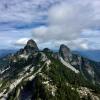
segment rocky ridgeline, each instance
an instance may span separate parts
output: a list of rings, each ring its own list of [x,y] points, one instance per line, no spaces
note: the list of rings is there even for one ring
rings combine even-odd
[[[31,39],[27,43],[25,47],[14,54],[6,57],[2,59],[6,59],[9,63],[9,67],[8,67],[0,73],[0,100],[100,100],[100,94],[99,90],[100,80],[99,72],[96,69],[97,64],[94,62],[88,59],[84,58],[79,55],[73,54],[69,48],[65,45],[61,45],[59,51],[60,52],[54,52],[48,48],[43,49],[43,51],[40,51],[35,41]]]

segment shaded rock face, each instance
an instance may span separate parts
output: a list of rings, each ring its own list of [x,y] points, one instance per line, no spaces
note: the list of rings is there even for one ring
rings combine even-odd
[[[28,52],[35,50],[33,51],[39,51],[38,47],[35,41],[31,39],[31,40],[28,41],[26,46],[23,48]]]
[[[60,47],[59,52],[59,54],[65,61],[70,62],[72,61],[72,54],[70,50],[66,45],[62,44]]]
[[[47,52],[51,52],[52,51],[48,48],[44,48],[43,51],[44,52],[49,53]]]
[[[34,48],[38,48],[36,42],[35,41],[31,39],[31,40],[28,41],[26,46],[29,46]]]

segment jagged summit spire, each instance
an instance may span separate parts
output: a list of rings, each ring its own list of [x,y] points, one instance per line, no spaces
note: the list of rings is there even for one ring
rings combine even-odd
[[[37,45],[35,41],[31,39],[29,41],[28,39],[27,45],[31,47],[35,47]]]
[[[38,51],[39,50],[37,45],[35,41],[32,39],[28,40],[28,41],[24,49],[31,50],[29,49],[34,50]]]
[[[61,44],[60,46],[60,50],[61,48],[65,48],[69,51],[70,51],[69,46],[68,48],[65,44]]]

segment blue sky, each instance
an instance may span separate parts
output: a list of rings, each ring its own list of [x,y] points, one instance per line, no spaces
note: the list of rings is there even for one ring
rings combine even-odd
[[[32,38],[33,39],[37,42],[40,48],[48,47],[51,48],[58,48],[60,44],[65,44],[69,46],[70,48],[75,49],[86,49],[84,50],[90,49],[94,50],[95,49],[100,49],[100,4],[100,0],[84,0],[84,2],[81,0],[32,0],[12,0],[10,3],[9,0],[0,0],[0,49],[15,48],[20,48],[24,46],[28,40]]]

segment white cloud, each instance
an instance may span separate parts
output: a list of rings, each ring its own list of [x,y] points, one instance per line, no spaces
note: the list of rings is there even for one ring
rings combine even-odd
[[[55,46],[55,47],[59,47],[60,46],[58,45],[63,43],[67,45],[72,48],[85,48],[83,49],[99,48],[100,41],[99,36],[99,32],[98,30],[100,26],[100,0],[83,0],[85,1],[80,0],[74,1],[76,0],[12,0],[10,3],[9,0],[0,0],[0,34],[6,33],[1,37],[11,37],[6,40],[12,40],[11,46],[16,40],[17,40],[24,37],[29,38],[30,38],[29,33],[30,35],[32,31],[33,33],[33,39],[36,39],[40,45],[41,43],[43,47],[44,46],[48,44],[51,48]],[[40,25],[35,28],[34,29],[34,24],[32,27],[32,23],[42,23],[46,25]],[[21,30],[17,28],[17,26],[21,26],[23,29]],[[26,27],[23,28],[23,27],[25,23]],[[28,29],[27,25],[28,25],[30,29]],[[6,41],[5,45],[8,42]],[[27,28],[28,30],[25,29]],[[31,25],[31,29],[30,27]]]
[[[82,37],[87,38],[87,37],[92,38],[96,38],[100,37],[100,30],[96,30],[90,29],[92,30],[85,30],[81,33]]]
[[[6,22],[11,21],[26,22],[26,23],[34,21],[38,21],[40,18],[41,17],[45,15],[46,15],[46,11],[42,9],[45,9],[49,7],[50,5],[56,3],[54,2],[59,2],[59,0],[49,0],[51,1],[47,0],[12,0],[10,3],[9,0],[0,0],[0,22],[4,21],[4,22],[8,21]]]
[[[31,38],[22,38],[18,40],[15,42],[15,45],[26,45],[27,41]]]
[[[33,30],[34,35],[33,33],[33,35],[34,37],[39,39],[40,41],[43,37],[43,39],[47,38],[44,36],[48,36],[46,35],[48,32],[48,27],[44,26],[41,26],[36,28]]]
[[[28,40],[33,39],[31,37],[27,38],[28,37],[22,37],[24,38],[20,38],[14,41],[13,39],[14,44],[13,42],[13,44],[19,46],[25,46],[27,44]],[[33,40],[37,43],[40,42],[36,39]]]
[[[68,42],[67,45],[74,48],[79,47],[85,49],[89,49],[93,48],[88,45],[89,43],[85,41],[84,36],[88,39],[91,39],[90,36],[89,36],[85,34],[89,34],[88,31],[85,32],[82,40],[82,37],[81,32],[82,34],[84,30],[86,30],[97,29],[100,25],[100,18],[99,20],[100,11],[98,10],[100,6],[99,7],[100,3],[99,0],[85,0],[83,3],[81,0],[75,1],[72,0],[68,1],[64,1],[55,5],[48,10],[48,26],[42,26],[35,29],[33,29],[33,37],[35,37],[41,41],[48,42],[52,41],[56,41],[56,43],[57,45],[57,42],[64,41]],[[95,34],[95,38],[97,36],[94,32],[94,30],[90,33],[92,37],[92,33]],[[77,40],[81,40],[83,41],[81,42],[73,43]],[[96,43],[94,42],[95,43],[90,46],[92,46]],[[80,44],[77,44],[78,43]]]
[[[88,45],[85,43],[84,43],[80,45],[81,48],[87,50],[85,49],[89,49]]]

